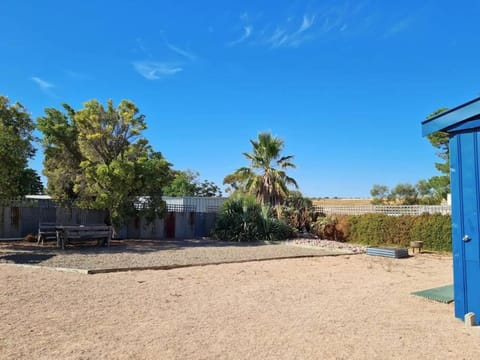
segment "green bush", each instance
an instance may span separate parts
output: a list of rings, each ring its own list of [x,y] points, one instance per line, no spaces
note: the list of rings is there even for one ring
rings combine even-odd
[[[276,218],[264,218],[265,229],[262,237],[266,240],[278,241],[287,239],[293,236],[293,229],[288,224],[283,221]]]
[[[278,211],[280,220],[281,219],[297,232],[308,232],[312,230],[312,226],[316,219],[317,219],[318,213],[316,213],[311,200],[302,196],[302,194],[298,191],[291,191],[285,201],[285,202]]]
[[[216,239],[221,240],[243,242],[248,242],[260,240],[284,240],[291,236],[292,230],[290,226],[274,217],[270,208],[259,205],[253,197],[242,196],[229,199],[223,204],[216,222],[212,235]]]
[[[392,226],[390,217],[382,214],[367,214],[363,215],[353,216],[349,217],[350,229],[350,234],[348,240],[350,242],[365,244],[370,245],[390,244],[391,240]]]
[[[354,243],[358,243],[377,246],[382,245],[388,245],[404,247],[408,247],[411,241],[423,241],[425,249],[437,251],[451,251],[451,218],[449,215],[433,214],[425,214],[418,216],[389,216],[382,214],[367,214],[363,215],[351,216],[348,218],[349,228],[347,241]]]
[[[423,214],[423,215],[416,217],[411,232],[411,241],[423,241],[425,249],[440,251],[452,251],[452,238],[451,234],[452,230],[451,223],[451,215],[431,214]]]

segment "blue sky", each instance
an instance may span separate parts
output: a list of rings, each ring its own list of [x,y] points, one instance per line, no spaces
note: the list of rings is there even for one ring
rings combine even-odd
[[[306,196],[367,197],[373,184],[384,184],[391,187],[400,182],[416,183],[420,179],[435,175],[435,150],[421,135],[421,121],[435,109],[458,105],[480,94],[480,52],[480,1],[332,1],[76,1],[39,1],[3,0],[0,17],[0,93],[26,106],[35,118],[42,115],[45,107],[58,107],[65,102],[78,109],[87,100],[95,98],[103,102],[111,98],[116,103],[123,99],[133,100],[145,115],[149,127],[146,134],[156,150],[161,151],[176,169],[190,169],[200,172],[201,177],[221,184],[224,176],[247,163],[240,153],[251,150],[249,141],[265,130],[285,139],[285,154],[294,155],[297,168],[290,173]],[[39,152],[31,165],[41,171],[42,156]]]

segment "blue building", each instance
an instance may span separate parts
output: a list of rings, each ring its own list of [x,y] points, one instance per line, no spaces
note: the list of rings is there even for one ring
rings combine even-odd
[[[480,98],[475,99],[429,119],[422,123],[422,132],[424,136],[440,131],[449,133],[451,191],[452,197],[452,242],[453,252],[455,316],[463,320],[466,313],[472,312],[480,317]]]

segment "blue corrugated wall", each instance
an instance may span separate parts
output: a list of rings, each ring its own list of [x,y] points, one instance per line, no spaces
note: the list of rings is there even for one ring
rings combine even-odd
[[[480,134],[477,129],[460,132],[451,134],[450,144],[451,177],[452,199],[452,234],[454,274],[455,316],[463,320],[465,313],[473,312],[480,316],[480,228],[479,224],[480,204]]]

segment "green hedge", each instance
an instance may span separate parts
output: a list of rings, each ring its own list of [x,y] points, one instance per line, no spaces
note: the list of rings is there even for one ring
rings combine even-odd
[[[348,216],[348,236],[346,240],[349,242],[376,246],[381,245],[388,245],[404,247],[408,247],[411,241],[424,241],[424,249],[438,251],[451,251],[451,218],[449,215],[433,214],[425,214],[418,216],[389,216],[381,214],[364,214],[366,215]]]
[[[424,248],[439,251],[452,251],[452,237],[451,216],[447,215],[435,214],[430,215],[426,214],[416,217],[414,225],[411,231],[411,241],[424,241]]]

